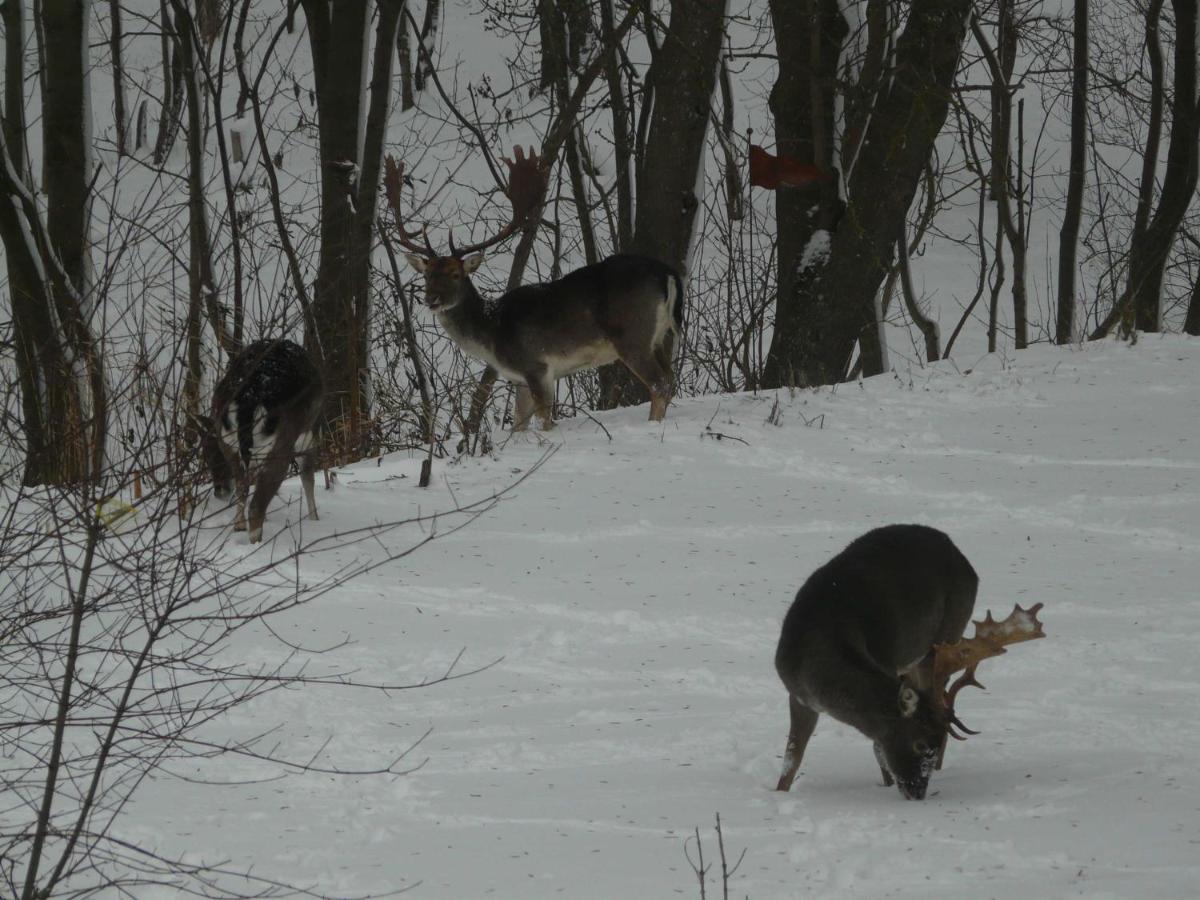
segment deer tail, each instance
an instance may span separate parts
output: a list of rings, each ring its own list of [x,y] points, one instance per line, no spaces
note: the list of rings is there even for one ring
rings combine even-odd
[[[681,331],[683,324],[684,291],[681,276],[673,270],[668,274],[668,284],[667,288],[668,302],[672,308],[672,315],[676,330]],[[672,297],[672,287],[674,296]]]

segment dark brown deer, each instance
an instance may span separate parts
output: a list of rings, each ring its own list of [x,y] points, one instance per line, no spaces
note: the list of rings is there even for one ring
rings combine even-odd
[[[524,430],[535,411],[545,429],[551,428],[555,381],[580,370],[621,360],[648,389],[651,399],[649,420],[658,421],[664,418],[673,390],[671,347],[682,326],[683,291],[680,276],[669,266],[648,257],[619,254],[577,270],[556,281],[519,287],[494,300],[485,300],[469,278],[484,260],[482,251],[525,227],[540,202],[540,162],[532,151],[527,159],[518,147],[515,162],[509,160],[513,221],[484,242],[456,248],[451,238],[449,255],[438,255],[427,242],[422,248],[401,225],[399,195],[403,169],[389,158],[385,180],[401,243],[411,251],[406,260],[425,277],[425,302],[451,338],[467,353],[481,360],[518,387],[514,430]]]
[[[237,484],[235,531],[247,530],[250,543],[260,542],[268,505],[275,496],[295,456],[301,457],[301,476],[309,517],[318,519],[314,493],[314,474],[318,449],[317,423],[324,395],[320,373],[305,349],[288,340],[259,340],[248,345],[231,360],[227,370],[214,389],[211,418],[201,417],[201,447],[212,477],[216,497],[228,500],[234,478]],[[249,504],[249,524],[245,512],[250,483],[254,483],[254,495]]]
[[[979,578],[968,561],[943,532],[921,525],[893,525],[869,531],[812,574],[799,591],[784,620],[776,655],[776,669],[789,693],[790,729],[778,790],[789,791],[821,712],[857,729],[872,741],[885,785],[895,784],[907,799],[924,799],[932,770],[939,768],[947,737],[962,739],[971,732],[955,716],[953,702],[959,690],[969,684],[982,687],[973,676],[980,660],[1003,653],[1007,644],[1045,636],[1037,616],[1041,603],[1027,611],[1017,607],[1007,620],[976,622],[976,634],[968,640],[962,637],[974,608]],[[966,672],[947,690],[948,678],[960,669]]]

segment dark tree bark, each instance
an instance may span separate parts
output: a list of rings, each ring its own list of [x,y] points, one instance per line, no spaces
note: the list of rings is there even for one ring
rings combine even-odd
[[[1200,336],[1200,277],[1194,282],[1190,297],[1185,322],[1184,329],[1185,333],[1194,336]]]
[[[1088,0],[1074,0],[1073,67],[1071,110],[1071,141],[1068,188],[1063,222],[1060,231],[1058,286],[1056,328],[1056,343],[1063,346],[1073,340],[1076,301],[1075,292],[1076,262],[1085,181],[1087,93],[1089,49],[1088,44]]]
[[[366,50],[369,17],[366,3],[334,3],[329,0],[303,0],[311,45],[318,113],[321,178],[320,255],[313,299],[313,328],[306,333],[306,343],[322,362],[326,396],[326,419],[335,452],[344,453],[358,451],[366,412],[359,387],[368,363],[360,357],[351,262],[354,252],[356,180],[361,162],[360,106],[365,89],[362,64]]]
[[[1172,0],[1175,16],[1174,89],[1171,131],[1165,172],[1158,207],[1143,234],[1131,247],[1128,294],[1136,329],[1148,332],[1157,332],[1162,330],[1162,285],[1168,257],[1197,186],[1200,169],[1198,158],[1200,131],[1200,111],[1196,99],[1197,73],[1197,0]]]
[[[1122,333],[1132,335],[1135,330],[1156,332],[1162,329],[1162,284],[1169,255],[1200,178],[1200,106],[1196,103],[1197,61],[1197,0],[1173,0],[1176,30],[1174,57],[1174,88],[1172,124],[1165,173],[1158,207],[1151,218],[1151,212],[1163,108],[1163,66],[1158,36],[1161,0],[1153,0],[1146,14],[1147,46],[1152,75],[1149,137],[1143,160],[1143,169],[1130,251],[1128,283],[1120,301],[1090,336],[1092,340],[1102,338],[1120,321]],[[1194,322],[1190,313],[1184,329]]]
[[[67,424],[82,419],[80,396],[68,363],[64,341],[55,318],[49,284],[42,280],[36,247],[26,239],[27,229],[19,203],[10,202],[25,185],[9,184],[7,165],[0,172],[4,182],[5,203],[0,203],[0,235],[3,239],[11,304],[26,456],[22,482],[28,486],[72,480],[83,467],[79,441],[62,441]],[[25,29],[24,6],[20,3],[5,3],[2,10],[5,24],[5,87],[3,127],[4,160],[19,178],[26,175],[24,95],[24,53]]]
[[[399,61],[401,90],[401,112],[406,111],[415,105],[414,82],[414,60],[409,41],[409,30],[403,23],[407,9],[407,0],[401,0],[400,8],[402,21],[397,33],[397,49]]]
[[[768,384],[824,384],[842,380],[855,345],[861,341],[863,374],[874,375],[882,370],[882,347],[878,339],[877,293],[892,265],[896,238],[947,114],[953,78],[959,62],[970,6],[969,0],[915,0],[909,7],[907,23],[897,42],[889,80],[880,86],[847,187],[847,207],[826,239],[790,249],[791,257],[783,256],[781,225],[780,303],[797,307],[793,315],[776,316],[776,330],[767,364]],[[797,50],[785,37],[781,57]],[[786,296],[782,287],[785,276],[793,278]]]
[[[423,90],[432,70],[432,60],[429,56],[436,41],[441,9],[441,0],[426,0],[424,19],[417,38],[418,44],[427,52],[419,52],[414,67],[413,81],[415,90]]]
[[[616,243],[618,248],[631,246],[633,235],[633,206],[632,179],[633,141],[632,126],[620,65],[620,48],[613,38],[614,24],[612,0],[600,0],[601,35],[606,46],[605,61],[605,75],[608,85],[609,100],[612,111],[617,209]]]
[[[1000,0],[998,7],[999,30],[998,51],[993,51],[977,20],[973,19],[971,27],[983,51],[992,76],[992,126],[991,147],[992,167],[991,190],[997,205],[997,216],[1012,254],[1013,272],[1012,292],[1014,344],[1016,349],[1026,349],[1028,342],[1026,265],[1027,251],[1024,218],[1023,177],[1018,159],[1017,184],[1014,191],[1011,160],[1012,116],[1012,89],[1010,85],[1017,57],[1017,36],[1011,0]]]
[[[1160,37],[1161,12],[1164,0],[1150,0],[1145,16],[1146,51],[1150,69],[1150,90],[1147,132],[1130,246],[1137,247],[1144,241],[1153,203],[1163,120],[1164,98],[1164,67]],[[1105,319],[1089,337],[1094,340],[1105,337],[1122,316],[1131,316],[1133,309],[1129,292],[1130,280],[1125,290]],[[1126,330],[1133,330],[1131,319]]]
[[[90,4],[82,0],[43,0],[43,23],[48,61],[43,114],[44,181],[47,198],[47,224],[52,242],[73,285],[86,297],[90,287],[91,268],[88,253],[87,229],[90,213],[90,183],[91,171],[85,114],[88,102],[85,66],[88,54],[87,35]]]
[[[380,0],[371,73],[370,94],[355,203],[352,249],[350,262],[353,293],[353,318],[357,346],[354,353],[361,366],[357,389],[360,398],[358,406],[363,417],[369,415],[372,399],[369,358],[372,335],[372,311],[370,273],[384,145],[391,102],[396,42],[404,0]]]
[[[835,151],[832,140],[838,58],[849,28],[836,0],[772,0],[770,6],[779,61],[779,74],[768,101],[775,119],[777,152],[834,174]],[[776,190],[779,271],[774,333],[763,372],[763,386],[773,387],[809,382],[813,374],[808,369],[822,350],[818,333],[812,329],[815,306],[806,286],[828,235],[835,230],[844,210],[835,176],[822,184],[805,187],[782,186]],[[856,118],[865,121],[869,115],[863,110]],[[847,353],[839,361],[844,372]],[[875,92],[864,86],[863,95]],[[876,78],[882,66],[874,67]]]
[[[201,91],[199,58],[204,49],[198,43],[203,37],[184,0],[171,0],[175,15],[174,42],[182,67],[187,120],[189,239],[188,284],[188,311],[185,330],[185,375],[182,398],[186,417],[184,439],[187,448],[193,448],[198,441],[197,426],[201,412],[202,346],[202,314],[206,313],[219,345],[230,354],[236,349],[217,295],[207,217],[204,164],[205,152],[204,99]]]
[[[110,49],[114,96],[114,117],[116,132],[118,155],[125,156],[128,152],[128,125],[124,85],[124,71],[122,45],[123,33],[120,0],[109,0],[110,18]]]
[[[940,333],[937,323],[922,312],[918,304],[912,281],[909,260],[908,240],[906,230],[902,225],[900,237],[897,243],[898,271],[902,294],[908,312],[922,334],[925,345],[927,362],[937,362],[940,358]]]
[[[162,35],[161,44],[163,75],[163,93],[162,106],[155,143],[154,156],[155,165],[162,165],[174,144],[178,132],[180,120],[185,101],[185,90],[182,60],[170,36],[172,30],[168,8],[168,0],[161,0],[160,19]]]
[[[24,483],[77,483],[99,477],[103,463],[107,416],[105,386],[99,353],[90,330],[90,262],[88,250],[89,181],[86,59],[89,4],[75,0],[47,0],[41,7],[41,26],[50,64],[44,74],[43,135],[47,222],[42,224],[36,199],[19,177],[25,162],[20,139],[10,144],[10,136],[23,135],[23,20],[12,4],[6,4],[6,79],[6,104],[0,177],[0,233],[5,245],[12,295],[18,366],[27,441]]]
[[[542,49],[543,78],[548,79],[555,93],[556,103],[560,105],[568,103],[570,98],[569,73],[578,63],[573,66],[568,48],[567,18],[555,7],[555,0],[540,0],[540,19],[543,42]],[[578,129],[570,128],[565,139],[566,161],[586,262],[591,265],[599,261],[598,251],[577,136]]]
[[[696,195],[725,25],[726,0],[673,0],[667,33],[652,62],[647,78],[654,85],[653,108],[649,121],[644,157],[638,174],[636,211],[631,245],[621,249],[655,258],[676,268],[686,279],[688,256],[700,200]],[[600,369],[601,406],[605,408],[648,402],[648,392],[622,365],[616,364]]]

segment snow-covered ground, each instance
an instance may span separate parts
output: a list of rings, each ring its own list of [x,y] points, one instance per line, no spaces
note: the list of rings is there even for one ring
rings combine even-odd
[[[1147,335],[1139,342],[985,357],[963,374],[948,364],[815,391],[686,399],[672,406],[665,426],[645,422],[645,407],[596,416],[566,421],[548,438],[558,451],[481,520],[274,622],[283,638],[315,648],[352,642],[317,659],[317,665],[355,670],[360,679],[397,683],[437,674],[465,647],[464,666],[500,661],[474,676],[414,692],[354,693],[319,687],[276,694],[219,725],[214,738],[279,725],[280,753],[303,758],[330,741],[319,762],[351,768],[385,764],[429,728],[433,732],[410,758],[427,764],[403,778],[292,775],[264,764],[219,762],[186,774],[250,783],[213,788],[159,777],[144,787],[117,831],[174,853],[336,893],[382,892],[420,883],[409,896],[436,898],[647,897],[700,896],[684,843],[698,826],[707,864],[717,856],[713,814],[720,813],[730,862],[746,850],[729,890],[733,897],[1185,897],[1200,883],[1200,796],[1197,637],[1200,633],[1200,341]],[[951,749],[924,803],[880,786],[868,740],[823,716],[791,794],[774,792],[787,730],[786,696],[771,664],[780,621],[797,587],[814,568],[869,527],[910,520],[946,529],[982,576],[978,613],[1042,601],[1048,640],[1018,646],[979,670],[988,692],[965,691],[957,704],[965,721],[983,733]],[[491,458],[436,464],[433,487],[417,488],[418,459],[390,458],[345,469],[335,493],[318,492],[322,521],[302,524],[308,536],[483,498],[531,469],[546,447],[532,435],[512,440]],[[298,516],[301,489],[291,480],[270,515],[267,534]],[[279,658],[280,645],[265,633],[229,649],[243,658]],[[331,557],[300,567],[312,579],[336,564]],[[230,536],[230,559],[246,551],[242,535]],[[721,896],[715,869],[708,896]]]

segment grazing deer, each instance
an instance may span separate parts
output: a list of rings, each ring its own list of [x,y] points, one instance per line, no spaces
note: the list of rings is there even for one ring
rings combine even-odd
[[[518,287],[492,302],[482,297],[469,278],[484,260],[482,251],[524,228],[540,202],[539,161],[532,149],[527,159],[518,147],[516,162],[509,161],[513,219],[502,231],[479,243],[456,249],[451,237],[449,255],[438,255],[427,240],[423,249],[403,227],[399,199],[402,168],[389,158],[385,180],[401,243],[412,252],[405,255],[410,265],[425,277],[425,304],[433,311],[448,335],[466,352],[486,363],[517,386],[517,407],[513,430],[524,430],[535,411],[545,429],[551,428],[555,381],[577,371],[621,360],[650,391],[650,421],[663,420],[673,392],[671,349],[682,324],[683,291],[680,276],[671,267],[651,258],[633,255],[617,255],[579,269],[553,282]]]
[[[962,637],[974,607],[979,579],[968,561],[944,533],[921,525],[892,525],[873,530],[857,539],[810,576],[799,591],[784,620],[774,664],[789,693],[790,729],[778,791],[790,789],[821,711],[857,729],[872,741],[885,786],[895,783],[906,799],[924,799],[933,768],[939,768],[948,735],[963,741],[970,732],[954,714],[953,703],[959,689],[969,684],[983,687],[973,677],[979,661],[1005,652],[1005,645],[1045,636],[1037,616],[1041,603],[1025,611],[1018,606],[1004,622],[994,622],[989,613],[970,640]],[[966,672],[947,690],[948,678],[960,669]]]
[[[305,349],[289,340],[259,340],[248,345],[231,360],[227,370],[214,389],[211,418],[201,417],[201,446],[212,477],[216,497],[227,500],[235,473],[237,482],[235,531],[247,530],[250,543],[260,542],[267,508],[277,492],[295,456],[301,456],[301,476],[309,517],[318,519],[314,493],[314,474],[318,444],[317,423],[324,395],[320,373]],[[250,502],[248,528],[245,511],[251,480],[256,485]]]

